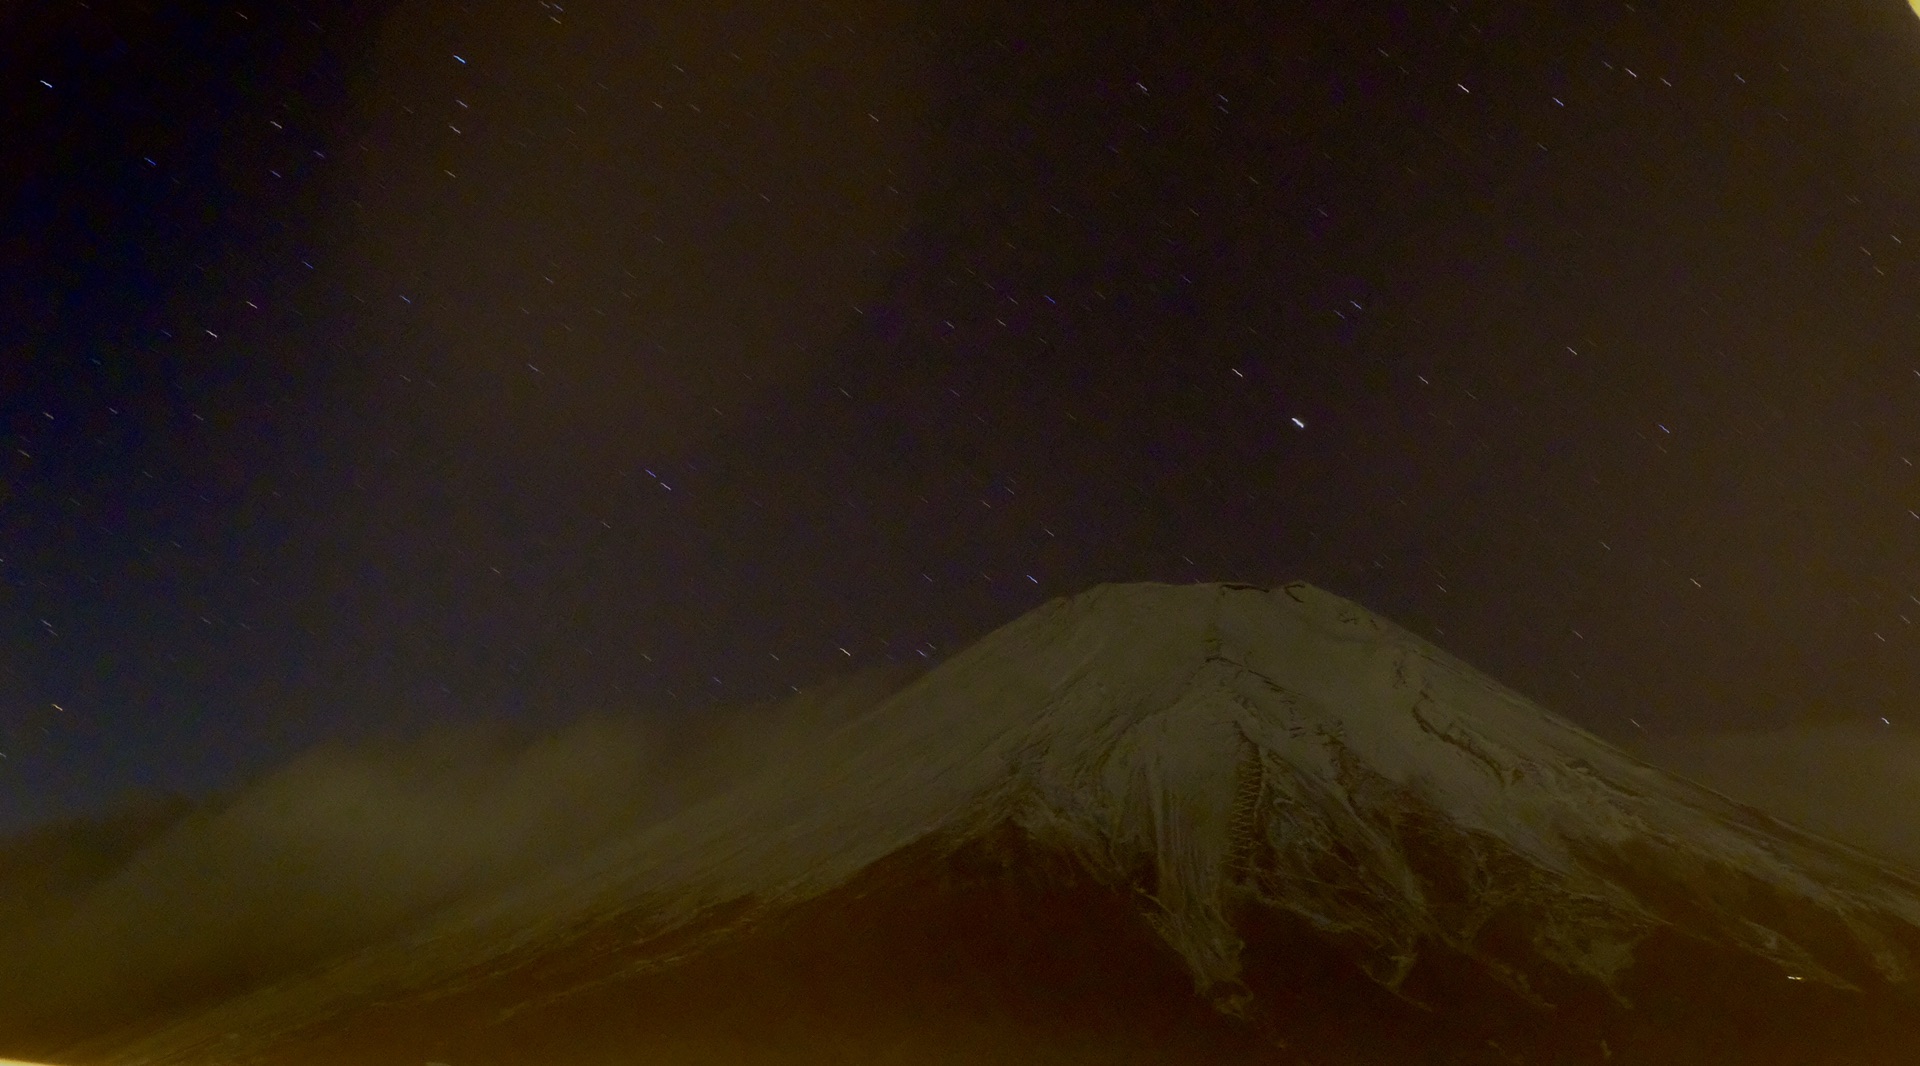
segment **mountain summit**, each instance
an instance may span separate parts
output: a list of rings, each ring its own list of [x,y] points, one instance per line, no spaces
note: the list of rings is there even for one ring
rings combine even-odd
[[[1033,610],[856,717],[792,742],[780,764],[513,891],[455,908],[401,941],[252,993],[128,1043],[86,1052],[101,1062],[872,1062],[1737,1062],[1920,1062],[1920,880],[1886,862],[1796,829],[1642,762],[1521,697],[1402,628],[1315,587],[1108,585]]]

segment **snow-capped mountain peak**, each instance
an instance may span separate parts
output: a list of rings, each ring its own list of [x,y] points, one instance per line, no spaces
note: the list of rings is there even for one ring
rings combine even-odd
[[[1587,987],[1627,1011],[1635,974],[1651,944],[1673,957],[1726,959],[1746,988],[1755,978],[1911,997],[1920,947],[1920,881],[1883,861],[1796,829],[1642,762],[1519,696],[1402,628],[1315,587],[1106,585],[1031,611],[850,720],[783,741],[781,762],[518,890],[452,909],[417,933],[299,980],[267,987],[121,1050],[114,1062],[265,1061],[294,1034],[347,1022],[371,1003],[448,1001],[509,979],[547,990],[497,1016],[531,1017],[583,987],[673,973],[752,939],[806,908],[860,917],[872,892],[941,893],[947,874],[901,875],[900,867],[938,868],[944,856],[989,853],[1009,835],[1023,842],[1009,869],[1042,854],[1150,927],[1205,997],[1224,1013],[1252,1018],[1292,956],[1272,948],[1271,929],[1302,930],[1382,986],[1401,994],[1424,960],[1440,957],[1538,1007]],[[1588,1052],[1621,1037],[1611,1014],[1588,1012]]]
[[[1392,984],[1429,944],[1447,944],[1511,973],[1536,960],[1607,982],[1632,961],[1634,945],[1656,926],[1675,926],[1771,960],[1796,977],[1845,985],[1862,966],[1892,983],[1911,980],[1914,962],[1898,944],[1920,928],[1920,884],[1871,858],[1801,832],[1649,766],[1519,696],[1400,627],[1313,586],[1144,585],[1109,585],[1044,606],[989,636],[764,778],[601,856],[592,896],[644,899],[661,914],[691,915],[728,898],[800,899],[827,889],[891,852],[932,836],[955,840],[1009,822],[1070,852],[1104,879],[1137,889],[1149,919],[1186,960],[1200,986],[1231,987],[1238,975],[1235,907],[1276,907],[1362,946],[1369,971]],[[1846,932],[1844,960],[1753,917],[1747,901],[1759,890],[1808,908],[1799,920]],[[1479,944],[1490,924],[1518,922],[1536,959],[1495,958]]]

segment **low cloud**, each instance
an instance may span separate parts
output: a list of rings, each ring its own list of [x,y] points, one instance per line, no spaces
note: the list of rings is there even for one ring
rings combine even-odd
[[[727,787],[776,758],[796,734],[814,734],[877,703],[907,678],[882,671],[824,687],[781,705],[708,713],[692,724],[663,725],[657,716],[587,717],[554,734],[535,737],[495,727],[449,728],[406,742],[315,749],[218,804],[156,803],[106,821],[50,827],[0,847],[0,1055],[51,1056],[65,1044],[144,1025],[301,971],[393,936],[453,904],[510,888]]]

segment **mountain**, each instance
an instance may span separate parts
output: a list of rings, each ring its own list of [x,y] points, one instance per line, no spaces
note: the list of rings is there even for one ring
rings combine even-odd
[[[858,715],[785,740],[781,758],[758,773],[510,888],[460,902],[404,935],[145,1032],[51,1050],[70,1063],[1229,1063],[1907,1063],[1920,1060],[1920,878],[1890,862],[1818,837],[1641,762],[1526,700],[1402,628],[1310,585],[1230,586],[1107,585],[1030,612]]]

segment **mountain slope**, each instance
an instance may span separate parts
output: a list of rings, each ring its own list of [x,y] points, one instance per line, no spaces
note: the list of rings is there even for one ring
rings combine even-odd
[[[1010,624],[854,720],[794,747],[784,766],[644,829],[555,875],[454,913],[405,942],[240,999],[127,1046],[76,1050],[90,1060],[121,1062],[408,1061],[453,1046],[469,1061],[1029,1061],[1110,1061],[1125,1046],[1141,1061],[1405,1061],[1416,1052],[1456,1061],[1802,1061],[1822,1046],[1850,1061],[1919,1054],[1920,883],[1897,869],[1651,768],[1517,696],[1406,631],[1316,588],[1126,585],[1054,602]]]

